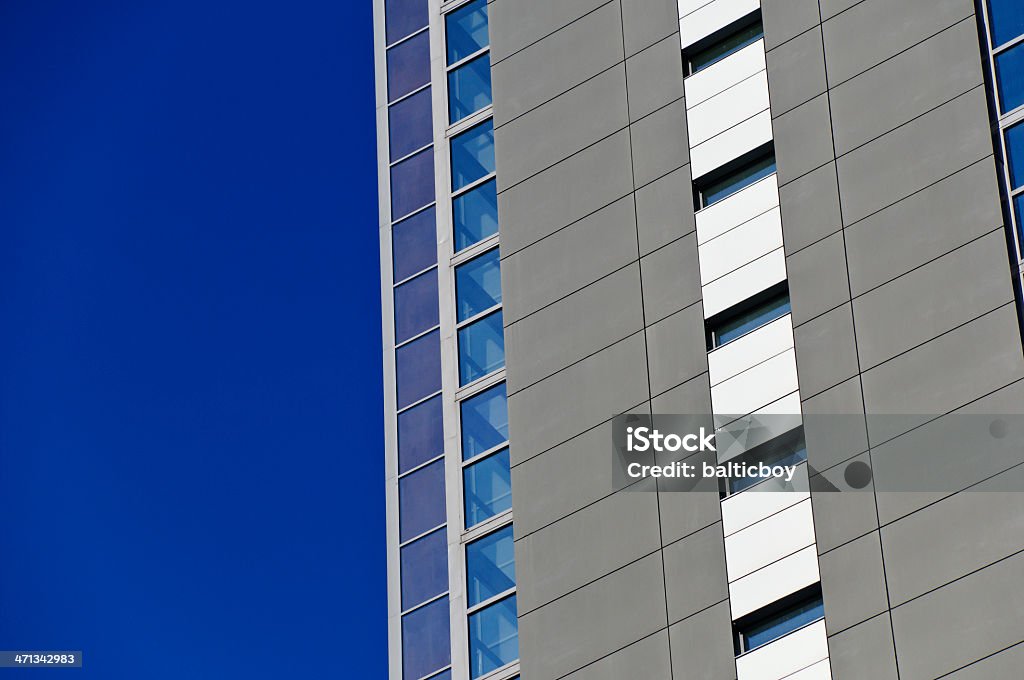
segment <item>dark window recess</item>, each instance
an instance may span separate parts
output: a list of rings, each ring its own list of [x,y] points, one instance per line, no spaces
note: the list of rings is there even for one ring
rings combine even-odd
[[[800,628],[824,617],[824,606],[819,583],[777,601],[740,619],[734,623],[734,643],[736,655],[740,655],[772,642]]]
[[[716,315],[706,322],[707,341],[709,350],[717,348],[790,312],[790,301],[787,287],[783,284],[772,288]]]
[[[688,75],[694,74],[718,62],[763,38],[763,30],[760,13],[756,13],[738,23],[734,24],[687,49],[684,53]]]
[[[756,465],[760,463],[770,466],[787,466],[794,465],[807,461],[807,455],[803,427],[800,426],[784,434],[774,438],[746,452],[734,459],[737,462]],[[763,480],[759,476],[751,477],[732,477],[727,480],[725,491],[727,495],[735,494],[753,486]]]
[[[742,161],[736,164],[731,164],[695,182],[695,210],[703,209],[716,203],[776,172],[776,163],[773,151],[758,155],[751,160]]]

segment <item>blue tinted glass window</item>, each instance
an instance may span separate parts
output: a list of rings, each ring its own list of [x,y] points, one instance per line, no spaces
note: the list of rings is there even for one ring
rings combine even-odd
[[[458,330],[459,367],[460,385],[465,385],[502,367],[505,361],[502,311],[498,311]]]
[[[448,598],[444,597],[402,617],[402,643],[403,676],[404,680],[416,680],[450,664],[450,627]]]
[[[499,304],[502,300],[501,289],[499,250],[494,249],[456,268],[457,321],[462,321]]]
[[[388,101],[393,101],[407,94],[428,83],[430,79],[429,40],[429,32],[425,31],[387,50]]]
[[[396,224],[392,227],[392,238],[394,281],[401,281],[435,264],[437,257],[437,239],[434,207],[430,207]]]
[[[469,62],[448,73],[449,122],[454,123],[479,110],[489,105],[492,101],[489,53]]]
[[[772,174],[777,170],[774,156],[747,165],[715,182],[709,184],[700,190],[701,206],[706,207],[715,203]]]
[[[403,609],[409,609],[448,590],[447,551],[447,530],[443,528],[404,546],[400,550],[401,599]]]
[[[1005,133],[1007,152],[1007,159],[1012,187],[1014,189],[1024,185],[1024,124],[1018,124],[1007,129]]]
[[[438,331],[434,331],[416,340],[396,349],[396,375],[398,408],[401,409],[440,390],[441,384],[440,353],[440,335]]]
[[[755,42],[763,37],[763,29],[761,23],[747,27],[733,34],[701,51],[694,54],[689,58],[689,67],[691,75],[717,62]]]
[[[749,627],[742,631],[744,639],[744,651],[748,651],[768,643],[823,616],[823,601],[819,596],[818,599],[803,603],[780,613],[764,621]]]
[[[487,18],[487,0],[475,0],[446,15],[447,64],[451,65],[468,56],[479,51],[489,44]]]
[[[1019,243],[1024,244],[1024,194],[1020,194],[1013,199],[1014,209],[1018,233]],[[1023,253],[1020,257],[1024,257]]]
[[[386,34],[386,42],[390,44],[428,25],[428,0],[385,0]]]
[[[989,0],[989,12],[993,35],[993,43],[997,47],[1024,33],[1024,5],[1018,0]]]
[[[996,75],[1002,112],[1006,113],[1024,105],[1024,42],[1008,50],[997,55],[995,59]]]
[[[442,454],[444,450],[442,418],[442,405],[441,396],[439,395],[397,415],[399,472],[400,474]]]
[[[741,313],[724,319],[712,329],[712,346],[717,347],[741,336],[790,312],[790,302],[788,294],[782,294]]]
[[[513,542],[513,526],[509,525],[467,545],[466,550],[468,607],[472,607],[515,587],[515,572]]]
[[[454,239],[456,251],[460,251],[498,232],[496,180],[492,179],[455,198],[453,204]]]
[[[428,680],[451,680],[452,677],[450,669],[436,675],[430,677]],[[509,680],[517,680],[518,675],[517,678],[513,678]]]
[[[488,120],[452,138],[451,143],[451,155],[452,187],[453,191],[464,187],[494,171],[495,167],[493,121]]]
[[[461,402],[460,410],[462,453],[464,461],[497,446],[508,440],[508,412],[505,383],[501,383]]]
[[[512,507],[511,483],[509,450],[506,448],[486,458],[466,467],[463,472],[464,480],[464,503],[466,528],[469,528]]]
[[[796,465],[807,460],[807,455],[802,428],[798,428],[797,432],[786,434],[753,449],[742,455],[737,462],[753,465],[760,463],[770,466],[785,466]],[[755,473],[751,476],[744,477],[740,476],[730,477],[728,483],[730,493],[737,493],[757,484],[764,480]]]
[[[429,204],[434,200],[434,175],[433,146],[402,161],[391,168],[391,207],[392,219],[397,219]]]
[[[470,662],[471,677],[476,678],[512,662],[519,658],[516,597],[514,595],[472,614],[469,618]]]
[[[431,89],[429,87],[390,106],[388,132],[389,138],[390,158],[392,162],[429,144],[432,140]]]
[[[410,338],[438,325],[439,319],[437,269],[433,269],[396,287],[394,292],[395,338],[396,343],[400,343]]]
[[[400,541],[404,542],[444,523],[446,518],[445,509],[444,459],[440,459],[399,479],[399,509]]]

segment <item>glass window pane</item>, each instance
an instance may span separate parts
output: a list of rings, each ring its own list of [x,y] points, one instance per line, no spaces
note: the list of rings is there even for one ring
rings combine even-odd
[[[446,15],[447,63],[451,65],[489,45],[487,19],[487,0],[475,0]]]
[[[717,62],[755,42],[763,37],[763,26],[759,23],[741,30],[729,36],[717,43],[691,56],[689,60],[691,75]]]
[[[512,662],[519,658],[516,597],[514,595],[472,614],[469,619],[470,655],[471,677],[476,678]]]
[[[776,165],[774,156],[759,160],[742,168],[703,188],[700,193],[702,208],[711,205],[776,172]]]
[[[512,507],[509,450],[506,448],[463,469],[465,521],[467,529]]]
[[[442,454],[444,450],[443,433],[442,400],[439,395],[397,415],[399,475]]]
[[[499,445],[508,440],[508,413],[505,383],[501,383],[461,402],[460,408],[462,455],[464,461]]]
[[[440,390],[441,386],[440,351],[440,338],[439,331],[434,331],[416,340],[396,349],[396,375],[398,408],[401,409]]]
[[[389,123],[388,127],[390,158],[392,162],[427,145],[432,141],[431,89],[429,87],[389,107]]]
[[[436,675],[430,677],[428,680],[451,680],[452,677],[450,669]],[[509,680],[517,680],[518,675],[517,678],[513,678]]]
[[[458,334],[459,368],[460,385],[465,385],[502,367],[505,361],[503,327],[503,316],[501,310],[459,329]]]
[[[443,528],[401,548],[401,598],[403,610],[411,608],[448,590],[447,551],[447,531]]]
[[[428,25],[428,0],[385,0],[386,34],[386,43],[391,44],[423,27]]]
[[[1019,243],[1024,247],[1024,192],[1014,198],[1013,202]],[[1020,256],[1024,259],[1024,253]]]
[[[410,92],[428,83],[430,79],[429,36],[429,31],[425,31],[389,49],[387,53],[388,101],[393,101]]]
[[[453,192],[495,171],[493,121],[488,120],[451,139],[451,156],[452,186]]]
[[[998,55],[995,59],[997,86],[999,91],[1002,113],[1008,113],[1024,104],[1024,42]]]
[[[434,671],[450,664],[450,626],[448,597],[444,597],[402,617],[402,646],[403,680],[416,680]]]
[[[435,268],[397,287],[394,292],[395,342],[400,343],[439,324],[438,289],[437,272]]]
[[[498,232],[496,180],[492,179],[455,198],[453,202],[453,215],[455,247],[456,251],[460,251]]]
[[[450,123],[454,123],[479,110],[490,104],[492,100],[489,54],[485,54],[480,57],[469,62],[452,71],[448,75],[449,119]]]
[[[399,509],[400,541],[404,542],[444,523],[446,518],[445,507],[444,459],[439,460],[399,479]]]
[[[513,526],[509,525],[467,545],[466,549],[467,571],[467,590],[468,606],[472,607],[504,592],[515,586],[515,572],[513,542]]]
[[[493,307],[501,302],[501,288],[499,250],[494,249],[456,268],[457,321],[461,321]]]
[[[1018,0],[989,0],[989,14],[993,32],[993,42],[996,47],[1024,33],[1024,5]]]
[[[395,224],[392,229],[392,241],[394,276],[394,281],[401,281],[435,264],[437,257],[437,239],[434,207],[431,207]]]
[[[434,200],[434,175],[433,146],[393,166],[390,171],[391,211],[392,219],[397,219],[425,206]]]
[[[788,293],[760,304],[745,312],[726,320],[714,328],[712,341],[714,348],[739,337],[790,312],[790,302]]]
[[[1020,123],[1007,129],[1005,133],[1007,152],[1007,159],[1011,184],[1011,188],[1016,189],[1024,184],[1024,123]]]
[[[815,600],[804,603],[774,616],[768,620],[750,627],[744,631],[745,643],[745,652],[763,645],[824,616],[823,615],[823,600],[819,597]]]

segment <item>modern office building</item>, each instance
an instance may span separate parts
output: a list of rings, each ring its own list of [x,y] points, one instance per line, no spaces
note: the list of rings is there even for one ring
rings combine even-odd
[[[1019,678],[1024,662],[1024,492],[1024,466],[961,465],[951,489],[885,487],[885,466],[897,451],[924,451],[956,416],[1024,413],[1020,225],[1024,220],[1024,5],[1011,0],[375,0],[375,21],[388,523],[390,677],[394,680],[465,679],[887,680]],[[707,414],[721,422],[749,414],[787,417],[786,430],[736,453],[737,459],[801,464],[805,487],[763,494],[738,477],[715,493],[624,487],[614,481],[613,430],[620,414]],[[861,481],[848,473],[856,464],[872,473]]]

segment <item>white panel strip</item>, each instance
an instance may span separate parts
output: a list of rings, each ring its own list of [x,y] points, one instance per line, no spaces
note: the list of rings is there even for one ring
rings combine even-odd
[[[692,148],[763,111],[769,108],[768,84],[766,71],[762,71],[757,74],[738,83],[688,110],[687,115],[689,143]]]
[[[758,415],[788,415],[793,417],[789,419],[779,419],[779,425],[790,429],[800,424],[801,418],[801,407],[799,390],[794,392],[755,410],[751,414]],[[728,425],[731,426],[742,418],[728,413],[723,414],[715,413],[714,418],[715,427],[720,429]],[[719,459],[723,461],[735,456],[731,456]]]
[[[798,390],[798,384],[795,357],[795,351],[791,349],[712,387],[712,405],[714,413],[719,416],[743,416]]]
[[[730,598],[733,619],[737,620],[743,616],[774,602],[803,588],[817,583],[820,579],[816,545],[811,545],[790,556],[752,573],[730,584]]]
[[[728,497],[722,502],[723,531],[725,536],[729,536],[755,523],[778,513],[809,498],[809,493],[805,491],[797,492],[770,492],[757,490],[741,492]],[[801,474],[806,475],[806,467],[804,467]]]
[[[763,291],[776,284],[786,280],[786,266],[783,248],[778,249],[704,286],[702,290],[705,318],[709,318]]]
[[[714,1],[715,0],[678,0],[678,16],[681,18]]]
[[[755,74],[766,69],[766,61],[763,38],[762,39],[688,77],[684,81],[685,102],[688,109],[696,106],[704,101]]]
[[[821,661],[782,679],[783,680],[832,680],[829,658],[827,658]]]
[[[793,632],[777,640],[738,657],[736,663],[738,680],[780,680],[797,672],[812,666],[828,656],[827,640],[824,620],[822,620]]]
[[[734,581],[782,558],[815,543],[811,504],[809,498],[772,516],[725,538],[727,568],[729,581]]]
[[[708,357],[710,383],[714,386],[766,360],[794,347],[791,315],[787,314],[753,331],[709,352]]]
[[[773,139],[771,117],[770,111],[766,110],[761,113],[698,145],[691,150],[691,170],[694,178],[699,178],[711,171],[768,142]]]
[[[771,209],[780,205],[777,178],[777,174],[772,174],[710,206],[696,212],[696,225],[698,244],[704,243],[722,234]]]
[[[680,3],[681,16],[680,29],[682,47],[685,48],[753,12],[760,8],[760,0],[715,0],[690,12],[684,12],[683,2]],[[687,9],[696,3],[686,3]]]
[[[699,256],[701,283],[705,285],[774,250],[783,247],[783,236],[780,209],[777,207],[752,219],[712,240],[699,246]]]

